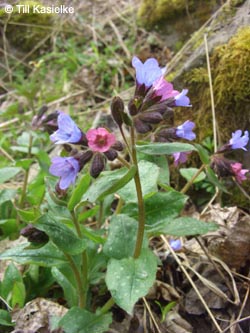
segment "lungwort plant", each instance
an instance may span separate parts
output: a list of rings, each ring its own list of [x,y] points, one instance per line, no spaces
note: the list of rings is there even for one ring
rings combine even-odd
[[[195,124],[190,119],[181,124],[174,124],[174,108],[179,107],[191,108],[190,101],[187,96],[188,90],[176,91],[172,84],[164,80],[164,71],[155,59],[148,59],[144,64],[135,56],[131,62],[136,71],[136,81],[135,92],[127,106],[120,97],[114,97],[111,104],[111,113],[118,130],[113,133],[110,129],[103,127],[89,129],[86,133],[65,113],[58,111],[48,114],[45,108],[34,118],[32,124],[35,129],[43,128],[49,132],[51,141],[62,148],[60,155],[52,158],[49,173],[45,180],[47,187],[44,199],[39,211],[30,210],[29,223],[21,232],[30,241],[1,254],[1,259],[11,259],[21,264],[44,267],[49,270],[53,281],[60,285],[69,310],[63,318],[59,319],[57,325],[67,333],[86,332],[90,333],[103,332],[107,330],[112,320],[110,310],[115,303],[131,315],[136,302],[147,294],[156,279],[157,266],[161,264],[149,244],[149,238],[163,234],[171,236],[170,246],[175,250],[180,249],[181,245],[178,239],[183,236],[194,236],[218,229],[214,222],[206,223],[194,218],[180,216],[188,197],[185,194],[189,186],[204,171],[214,185],[224,189],[216,174],[220,177],[234,177],[240,184],[246,177],[247,170],[243,169],[240,163],[228,160],[223,154],[234,149],[245,149],[248,142],[248,132],[235,131],[229,143],[220,148],[211,158],[201,145],[189,143],[196,138],[194,131]],[[199,153],[203,165],[193,175],[183,190],[179,192],[170,186],[168,160],[174,160],[175,167],[184,162],[192,152]],[[21,210],[21,217],[27,216],[29,211]]]

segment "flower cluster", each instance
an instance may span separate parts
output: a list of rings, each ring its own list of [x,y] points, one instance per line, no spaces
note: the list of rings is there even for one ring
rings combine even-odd
[[[70,185],[75,183],[78,174],[87,163],[91,161],[90,170],[90,175],[95,178],[105,169],[106,160],[112,161],[117,158],[118,154],[123,148],[122,144],[116,140],[115,135],[109,132],[104,128],[91,129],[84,133],[75,123],[70,116],[62,112],[58,112],[57,123],[57,129],[54,133],[50,135],[50,139],[56,144],[71,145],[75,148],[70,149],[70,157],[55,157],[52,159],[52,163],[49,170],[51,174],[60,178],[58,185],[59,190],[66,190]]]
[[[238,130],[232,134],[232,136],[228,143],[221,147],[215,154],[212,158],[211,167],[216,172],[219,177],[233,176],[239,184],[243,181],[247,179],[246,175],[250,170],[242,168],[242,164],[238,162],[232,161],[226,158],[223,153],[229,152],[236,149],[242,149],[246,151],[247,149],[246,147],[249,141],[249,134],[246,130],[243,135],[242,130]]]

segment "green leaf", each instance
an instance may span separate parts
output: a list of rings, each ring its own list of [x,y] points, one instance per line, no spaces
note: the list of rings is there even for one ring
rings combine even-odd
[[[40,216],[40,212],[36,209],[26,210],[20,210],[19,208],[18,213],[19,217],[20,215],[21,220],[27,223],[33,222],[35,220]]]
[[[122,214],[112,216],[110,223],[110,227],[108,237],[103,249],[104,253],[108,256],[116,259],[120,259],[128,257],[132,257],[134,252],[137,235],[138,226],[138,222],[134,219],[123,214]],[[147,242],[144,242],[144,247],[147,247]]]
[[[20,167],[25,170],[28,170],[30,166],[33,162],[35,160],[31,159],[20,159],[22,160],[18,160],[15,164],[16,167]]]
[[[170,221],[177,217],[183,208],[185,203],[187,199],[187,196],[183,194],[176,191],[171,191],[166,193],[162,192],[157,193],[145,201],[146,219],[145,228],[146,226],[146,231],[150,234],[158,234],[164,232],[166,224]],[[123,213],[127,214],[132,217],[137,218],[138,212],[137,203],[132,205],[126,205],[122,211]]]
[[[216,231],[219,227],[217,224],[210,222],[205,222],[194,218],[188,217],[181,217],[168,221],[167,225],[165,223],[164,233],[169,235],[178,236],[176,237],[187,236],[205,234],[212,231]]]
[[[87,190],[90,184],[91,178],[89,174],[85,174],[80,180],[76,187],[73,190],[71,194],[71,197],[68,203],[68,209],[71,211],[73,211],[76,205],[80,202],[83,195]]]
[[[9,312],[5,310],[1,310],[0,308],[0,325],[7,326],[14,326],[14,323],[11,322],[11,316]]]
[[[98,315],[90,312],[84,309],[81,309],[77,307],[72,307],[67,313],[59,322],[59,326],[62,327],[65,333],[102,333],[108,330],[109,326],[112,322],[112,314]]]
[[[17,223],[16,219],[3,219],[5,220],[0,220],[0,230],[1,232],[5,237],[13,233],[17,232],[18,228],[17,227]]]
[[[170,155],[177,152],[183,152],[195,150],[197,149],[192,145],[187,143],[179,143],[173,142],[175,143],[152,143],[145,145],[137,145],[136,149],[139,153],[140,152],[151,155]]]
[[[0,184],[3,183],[17,175],[22,169],[18,167],[4,167],[6,168],[1,168],[0,171]]]
[[[181,168],[180,170],[180,174],[188,181],[192,179],[192,177],[200,170],[197,168]],[[206,177],[206,176],[205,172],[201,172],[194,180],[193,183],[197,183],[205,179]]]
[[[13,287],[14,282],[22,282],[22,277],[19,271],[13,263],[10,263],[7,268],[4,275],[4,278],[1,284],[1,295],[4,299],[8,299],[10,294],[12,293]]]
[[[17,192],[17,190],[11,189],[4,189],[0,191],[0,204],[2,204],[6,202],[7,201],[14,199]]]
[[[81,201],[88,201],[93,203],[99,200],[101,201],[108,195],[116,192],[126,184],[132,179],[136,171],[136,167],[132,166],[129,170],[126,168],[122,168],[114,171],[108,172],[103,172],[99,178],[94,182],[83,196]]]
[[[133,310],[134,305],[138,299],[146,295],[153,284],[155,280],[156,273],[157,267],[157,259],[155,255],[148,249],[144,249],[141,253],[140,257],[136,259],[132,258],[125,258],[121,260],[111,259],[108,264],[106,278],[106,283],[111,294],[117,305],[126,311],[131,314]]]
[[[11,306],[14,307],[18,305],[18,306],[22,308],[23,307],[25,303],[25,299],[26,295],[25,286],[23,282],[24,281],[14,281],[12,292]]]
[[[63,273],[57,268],[55,267],[53,267],[51,271],[53,276],[57,282],[62,288],[64,292],[64,295],[67,301],[69,307],[76,306],[78,302],[78,298],[76,289]]]
[[[49,242],[44,247],[34,249],[26,248],[31,244],[27,243],[23,244],[10,249],[0,254],[0,259],[5,260],[12,260],[20,264],[36,264],[42,266],[52,267],[63,264],[67,263],[66,259],[62,252],[58,250],[56,246]]]
[[[142,190],[143,195],[144,199],[146,195],[151,195],[156,192],[157,192],[157,183],[159,175],[159,167],[155,164],[147,161],[141,160],[138,164]],[[130,182],[118,191],[118,193],[124,201],[128,203],[131,202],[137,202],[137,195],[134,180],[131,180]]]
[[[31,150],[29,149],[28,145],[27,147],[25,146],[12,146],[10,147],[12,151],[25,153],[28,154],[29,152],[29,150],[30,150],[30,153],[33,155],[35,155],[39,153],[39,148],[37,147],[32,147]]]
[[[74,233],[72,229],[61,223],[57,221],[51,216],[48,214],[40,217],[35,225],[36,228],[45,232],[50,238],[57,247],[64,252],[73,255],[81,253],[86,247],[86,240],[80,238]]]
[[[210,157],[208,152],[207,149],[206,149],[199,144],[194,144],[194,145],[196,148],[199,154],[200,160],[201,160],[203,164],[209,165],[210,163]]]

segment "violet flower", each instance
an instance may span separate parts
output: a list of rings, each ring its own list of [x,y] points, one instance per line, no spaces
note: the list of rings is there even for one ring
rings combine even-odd
[[[50,134],[50,138],[55,144],[74,143],[78,143],[80,142],[83,135],[83,133],[82,132],[71,118],[70,116],[62,112],[61,111],[58,117],[58,130],[51,135]]]
[[[242,134],[242,130],[237,130],[236,132],[232,133],[232,137],[229,142],[231,150],[232,149],[239,149],[248,150],[245,147],[247,144],[249,140],[249,135],[248,131],[245,131],[243,136]]]
[[[182,92],[175,96],[175,106],[191,107],[193,105],[190,105],[190,99],[185,95],[188,93],[188,89],[183,89]]]
[[[111,133],[110,133],[104,128],[99,128],[95,129],[91,129],[87,131],[86,136],[86,137],[88,141],[88,145],[91,150],[95,152],[102,152],[100,153],[107,152],[111,147],[111,146],[115,144],[116,140],[115,135]]]
[[[173,153],[172,155],[174,158],[174,166],[176,167],[180,164],[185,163],[187,160],[188,153],[189,154],[192,152],[175,152],[177,153]]]
[[[60,177],[59,183],[59,187],[62,191],[63,190],[67,189],[70,185],[75,183],[77,175],[80,169],[79,161],[72,157],[54,157],[52,160],[52,164],[49,169],[49,171],[52,175]]]
[[[196,134],[192,132],[192,130],[195,126],[195,124],[191,121],[188,120],[183,123],[183,124],[178,126],[176,129],[176,133],[175,133],[178,137],[189,140],[190,141],[196,138]]]
[[[151,58],[147,59],[143,64],[141,61],[138,57],[134,56],[132,60],[132,66],[135,68],[136,72],[136,80],[139,85],[143,85],[143,84],[148,88],[159,78],[164,74],[165,70],[165,68],[160,68],[157,60],[153,58]]]
[[[233,163],[231,163],[231,169],[235,177],[237,182],[241,184],[243,180],[245,180],[247,179],[245,175],[245,174],[249,172],[249,170],[247,169],[242,169],[242,164],[237,162]]]

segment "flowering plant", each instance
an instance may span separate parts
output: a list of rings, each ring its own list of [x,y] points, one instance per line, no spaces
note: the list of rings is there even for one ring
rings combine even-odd
[[[131,62],[136,72],[136,85],[134,94],[126,107],[123,100],[118,96],[113,99],[111,105],[111,113],[118,130],[114,134],[107,128],[101,127],[89,129],[86,133],[65,113],[58,111],[46,117],[42,114],[33,120],[33,125],[44,126],[51,133],[50,138],[53,143],[62,147],[61,155],[52,158],[49,173],[53,176],[47,177],[48,189],[46,193],[44,205],[31,222],[21,233],[31,242],[9,250],[0,255],[2,259],[13,259],[20,263],[40,265],[50,268],[53,278],[62,288],[67,305],[72,308],[57,323],[66,333],[85,332],[79,328],[86,326],[89,332],[104,332],[112,321],[109,309],[116,304],[131,315],[135,304],[141,297],[145,296],[155,281],[158,261],[149,244],[149,238],[163,234],[171,236],[169,243],[173,250],[181,250],[180,237],[202,234],[218,229],[216,225],[193,218],[184,217],[180,214],[187,200],[186,191],[202,170],[206,171],[212,182],[223,190],[222,186],[217,177],[234,177],[236,182],[240,183],[245,179],[249,170],[242,169],[242,164],[225,158],[223,154],[236,148],[245,150],[249,140],[247,132],[236,131],[228,143],[222,147],[211,157],[200,145],[186,143],[195,139],[194,122],[187,119],[183,124],[174,125],[174,107],[191,107],[187,89],[180,91],[174,90],[173,85],[165,80],[164,71],[155,59],[148,59],[144,64],[135,56]],[[173,159],[175,167],[186,162],[192,151],[198,153],[202,161],[202,166],[180,193],[172,188],[169,180],[168,158]],[[109,298],[94,304],[92,286],[105,284]],[[39,242],[39,249],[31,246]]]

